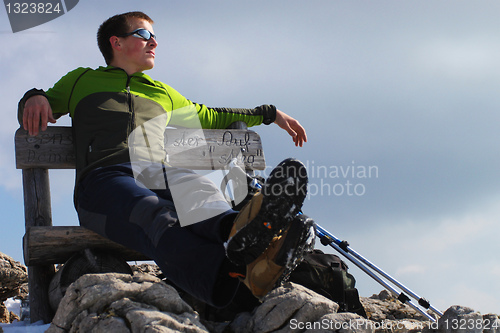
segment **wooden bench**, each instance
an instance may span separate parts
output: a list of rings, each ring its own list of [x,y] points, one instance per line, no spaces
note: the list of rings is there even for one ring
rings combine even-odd
[[[149,260],[145,256],[106,239],[89,230],[79,226],[53,226],[52,221],[49,177],[48,169],[75,169],[75,158],[71,127],[50,126],[36,137],[29,136],[25,129],[18,129],[15,134],[16,169],[22,169],[26,233],[23,238],[24,261],[28,268],[30,315],[31,322],[42,320],[47,324],[53,319],[53,312],[49,306],[48,291],[50,282],[55,273],[55,264],[65,263],[73,254],[86,249],[94,249],[117,253],[126,261]],[[265,169],[265,161],[261,141],[258,134],[246,129],[245,124],[239,123],[226,130],[203,130],[201,137],[200,132],[186,129],[169,129],[167,133],[169,145],[167,150],[170,157],[169,165],[201,170],[223,169],[232,158],[238,157],[245,165],[247,171]]]

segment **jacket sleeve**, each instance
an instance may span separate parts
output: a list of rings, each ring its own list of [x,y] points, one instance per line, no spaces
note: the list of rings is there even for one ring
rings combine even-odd
[[[273,105],[262,105],[251,109],[241,108],[228,108],[216,107],[210,108],[203,104],[195,103],[187,99],[171,87],[164,85],[172,103],[172,110],[169,125],[186,127],[191,128],[222,129],[226,128],[235,121],[242,121],[246,123],[248,127],[264,124],[268,125],[274,122],[276,118],[276,107]]]
[[[59,117],[66,114],[70,113],[71,108],[70,105],[72,95],[75,89],[76,84],[82,75],[86,73],[90,69],[81,67],[69,72],[58,81],[54,85],[52,88],[48,89],[46,93],[50,103],[54,115]]]
[[[251,109],[239,108],[222,108],[218,107],[214,108],[210,108],[200,105],[200,111],[198,115],[203,128],[216,128],[220,129],[227,128],[232,123],[236,121],[242,121],[246,123],[248,127],[250,127],[262,124],[268,125],[274,122],[276,117],[276,107],[273,105],[262,105]]]
[[[69,104],[74,85],[77,80],[87,69],[83,68],[79,68],[70,72],[64,76],[51,88],[46,91],[34,88],[26,92],[18,104],[18,121],[22,126],[23,120],[23,114],[26,101],[31,97],[37,95],[44,95],[49,101],[53,114],[56,119],[68,113],[69,113]]]

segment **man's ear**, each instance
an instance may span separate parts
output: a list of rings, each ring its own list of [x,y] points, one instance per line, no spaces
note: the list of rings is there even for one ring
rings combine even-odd
[[[109,40],[111,47],[116,50],[121,50],[121,46],[120,39],[116,36],[111,36]]]

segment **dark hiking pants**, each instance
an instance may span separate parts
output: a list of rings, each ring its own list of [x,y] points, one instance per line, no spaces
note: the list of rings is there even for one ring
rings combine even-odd
[[[234,219],[235,213],[220,194],[215,184],[189,170],[172,168],[163,169],[163,175],[168,174],[169,184],[162,189],[148,189],[135,179],[130,163],[96,169],[89,174],[78,184],[76,204],[81,225],[128,248],[141,252],[156,262],[168,280],[198,299],[215,306],[223,306],[230,301],[238,286],[238,281],[234,279],[225,284],[223,296],[217,294],[214,299],[214,289],[219,279],[221,266],[225,260],[224,238],[221,231],[221,220]],[[184,211],[199,217],[202,212],[210,212],[205,220],[187,225],[182,222],[176,208],[177,204],[182,205]],[[194,187],[192,181],[199,185]],[[182,186],[187,181],[189,185]],[[174,207],[173,194],[176,203]]]

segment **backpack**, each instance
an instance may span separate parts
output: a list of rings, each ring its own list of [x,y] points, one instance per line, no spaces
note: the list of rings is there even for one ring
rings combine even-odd
[[[348,266],[338,256],[331,254],[324,254],[321,250],[315,249],[306,254],[303,260],[290,275],[289,281],[299,284],[320,294],[330,299],[338,304],[339,308],[338,312],[351,312],[367,318],[366,313],[360,301],[358,292],[355,286],[355,279],[348,271]]]
[[[367,319],[367,315],[360,301],[357,289],[355,287],[355,280],[353,276],[347,272],[349,267],[337,256],[332,254],[325,254],[321,250],[315,249],[310,252],[306,253],[302,261],[289,276],[288,281],[301,285],[337,303],[339,306],[338,312],[353,312]],[[230,321],[234,319],[239,312],[251,312],[261,304],[252,294],[248,288],[242,286],[237,292],[231,304],[223,308],[216,308],[200,301],[198,301],[191,296],[181,290],[178,290],[182,298],[195,309],[204,320],[215,321]]]

